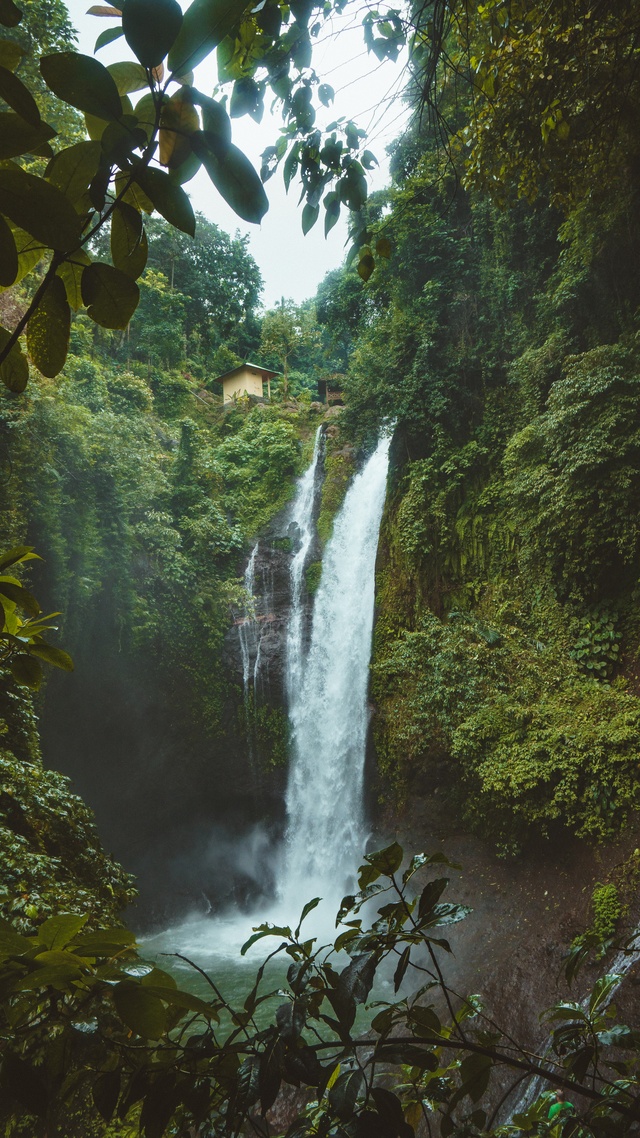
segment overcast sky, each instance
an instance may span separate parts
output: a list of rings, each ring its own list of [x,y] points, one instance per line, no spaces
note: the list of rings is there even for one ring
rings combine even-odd
[[[271,208],[259,227],[241,221],[223,201],[203,170],[185,187],[195,208],[228,232],[249,234],[249,247],[260,268],[265,283],[263,301],[268,308],[283,296],[299,302],[312,294],[327,271],[340,265],[345,253],[346,221],[342,218],[325,241],[321,217],[306,238],[302,235],[298,205],[299,184],[292,183],[289,196],[285,192],[280,171],[266,185]],[[320,127],[345,114],[369,132],[368,147],[376,154],[381,166],[370,175],[370,189],[382,188],[389,178],[385,147],[399,134],[407,113],[399,96],[403,80],[401,62],[381,64],[365,51],[359,15],[351,14],[334,23],[336,35],[323,34],[314,52],[313,67],[336,91],[334,106],[317,114]],[[277,112],[272,116],[267,108],[260,126],[247,117],[233,120],[233,138],[259,169],[261,152],[275,141],[282,122]],[[116,22],[85,15],[92,0],[66,0],[71,18],[79,34],[79,50],[91,55],[98,34]],[[217,78],[214,54],[196,70],[196,84],[204,93],[211,93]],[[105,64],[133,56],[122,38],[98,52],[98,58]],[[180,0],[184,9],[188,0]]]

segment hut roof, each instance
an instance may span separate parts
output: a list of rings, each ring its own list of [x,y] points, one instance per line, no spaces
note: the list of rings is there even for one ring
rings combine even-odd
[[[272,378],[280,374],[251,361],[246,361],[227,372],[215,377],[217,382],[222,382],[229,379],[245,370],[249,370],[255,373],[260,373],[265,378]]]

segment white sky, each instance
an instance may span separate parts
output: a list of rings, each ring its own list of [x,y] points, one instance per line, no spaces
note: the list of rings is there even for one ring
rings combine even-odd
[[[266,185],[271,208],[258,228],[239,219],[218,194],[203,169],[185,186],[195,208],[228,232],[249,233],[249,248],[264,278],[263,303],[269,308],[283,296],[299,302],[313,294],[326,272],[338,266],[344,258],[347,229],[345,213],[325,240],[323,230],[323,209],[315,227],[304,238],[301,228],[301,209],[297,205],[300,187],[294,180],[287,196],[279,170]],[[329,109],[319,108],[317,125],[321,127],[345,114],[368,132],[367,146],[376,156],[381,166],[369,175],[370,190],[382,188],[389,178],[385,148],[400,132],[408,113],[399,96],[403,86],[403,56],[396,65],[387,61],[382,65],[364,49],[361,14],[354,4],[353,11],[334,23],[339,35],[322,34],[314,52],[313,66],[322,80],[328,82],[336,92],[335,102]],[[264,117],[260,126],[247,117],[233,120],[233,140],[259,168],[261,152],[276,140],[281,122],[278,111],[271,116],[267,97]],[[79,50],[91,56],[98,33],[115,25],[115,21],[85,15],[92,0],[66,0],[70,16],[79,34]],[[196,86],[209,95],[217,80],[215,53],[196,70]],[[123,38],[98,52],[97,58],[105,64],[133,57]],[[180,0],[183,9],[188,6],[187,0]]]

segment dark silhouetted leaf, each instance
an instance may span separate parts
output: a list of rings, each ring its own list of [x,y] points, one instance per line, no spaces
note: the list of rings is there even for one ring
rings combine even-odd
[[[0,0],[0,23],[8,27],[13,27],[17,26],[22,18],[22,11],[13,2],[13,0]]]
[[[48,378],[54,378],[62,368],[67,356],[70,332],[71,314],[64,283],[57,275],[51,281],[29,321],[27,327],[27,347],[30,358],[41,373]]]
[[[394,991],[397,993],[402,983],[410,960],[410,955],[411,947],[407,946],[403,951],[400,958],[394,974]]]
[[[112,992],[112,997],[117,1011],[122,1020],[130,1029],[143,1038],[157,1039],[165,1033],[167,1024],[166,1015],[162,1002],[154,995],[135,983],[124,981],[117,985]]]
[[[139,288],[129,276],[117,269],[103,262],[95,262],[85,268],[82,277],[82,293],[83,301],[87,307],[90,318],[103,327],[119,329],[126,328],[137,306],[139,299]]]
[[[282,1072],[283,1045],[279,1036],[275,1035],[268,1040],[260,1061],[258,1084],[261,1108],[264,1114],[273,1105],[280,1089]]]
[[[96,141],[82,141],[57,153],[49,164],[46,173],[47,180],[61,191],[73,203],[77,202],[86,192],[99,167],[102,151],[100,143]]]
[[[329,1103],[339,1119],[345,1122],[351,1118],[362,1086],[364,1076],[360,1070],[344,1072],[340,1074],[329,1091]]]
[[[17,167],[0,169],[0,211],[19,226],[48,247],[65,252],[72,251],[79,243],[81,232],[81,221],[69,199],[56,187],[21,169]]]
[[[123,202],[118,202],[112,215],[111,230],[111,255],[115,267],[135,280],[140,276],[146,265],[148,253],[148,245],[140,214],[133,206]]]
[[[403,849],[396,841],[387,847],[366,856],[365,861],[383,875],[390,876],[396,872],[401,867],[403,856]]]
[[[7,287],[14,283],[17,277],[19,267],[17,250],[13,233],[4,218],[0,214],[0,285]]]
[[[55,136],[55,131],[45,123],[41,122],[36,126],[27,123],[22,116],[10,111],[1,111],[0,116],[0,160],[8,159],[25,154],[37,154],[49,140]]]
[[[179,34],[169,53],[168,65],[171,72],[178,77],[183,76],[185,72],[192,70],[238,25],[242,17],[243,9],[238,6],[237,0],[194,0],[184,14],[182,26]]]
[[[19,78],[4,66],[0,65],[0,97],[30,125],[37,128],[40,123],[40,113],[37,105],[32,95]]]
[[[10,664],[11,672],[13,677],[19,685],[25,686],[31,690],[38,690],[42,681],[42,670],[40,664],[30,656],[25,654],[12,657]]]
[[[448,884],[448,879],[443,878],[430,881],[424,888],[421,894],[418,909],[418,914],[420,918],[426,917],[434,908]]]
[[[239,217],[258,225],[268,209],[268,201],[260,178],[247,157],[231,143],[225,143],[218,137],[208,132],[196,132],[192,137],[191,142],[193,149],[200,158],[209,176],[221,195]]]
[[[123,8],[122,25],[127,42],[142,65],[146,68],[155,68],[163,61],[179,34],[183,21],[182,11],[176,0],[128,0]]]
[[[490,1057],[478,1054],[471,1054],[463,1059],[460,1068],[460,1074],[465,1094],[469,1096],[473,1102],[477,1102],[480,1097],[485,1093],[488,1085],[492,1068],[492,1061]]]
[[[116,1069],[99,1075],[93,1082],[91,1089],[94,1104],[101,1116],[107,1123],[111,1121],[119,1098],[121,1078],[120,1074]]]
[[[135,179],[155,208],[170,224],[192,236],[195,234],[195,216],[189,198],[179,185],[176,185],[163,170],[136,168]]]
[[[123,36],[123,30],[121,26],[116,28],[106,29],[97,38],[94,48],[94,54],[99,50],[110,43]]]
[[[40,61],[40,69],[48,87],[61,99],[87,114],[104,119],[118,119],[122,113],[119,93],[112,77],[104,66],[92,57],[73,52],[60,52],[43,57]]]

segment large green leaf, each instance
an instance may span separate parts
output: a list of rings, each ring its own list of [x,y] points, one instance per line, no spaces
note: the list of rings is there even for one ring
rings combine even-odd
[[[9,70],[13,72],[26,53],[24,48],[12,40],[0,39],[0,64]]]
[[[9,69],[0,64],[0,97],[29,124],[37,128],[41,121],[39,109],[33,97],[28,89],[16,75]]]
[[[118,119],[121,114],[121,103],[115,81],[104,66],[92,57],[73,52],[60,52],[41,58],[40,69],[47,85],[61,99],[87,114],[106,119]]]
[[[128,0],[123,8],[122,25],[127,42],[140,62],[145,68],[155,68],[162,62],[173,45],[181,29],[183,18],[181,9],[176,0]]]
[[[45,123],[41,122],[36,126],[27,123],[22,116],[11,111],[2,111],[0,115],[0,160],[8,159],[25,154],[34,154],[42,149],[49,139],[53,138],[56,132]]]
[[[74,666],[73,661],[70,655],[66,652],[58,647],[43,643],[32,644],[29,649],[30,655],[35,656],[62,670],[69,671],[74,671]]]
[[[125,329],[134,313],[139,301],[139,289],[133,280],[123,272],[103,262],[94,262],[85,269],[82,278],[82,296],[90,317],[101,326],[114,329]]]
[[[56,187],[16,166],[0,168],[0,212],[49,248],[65,252],[71,251],[78,246],[81,235],[81,221],[69,199]]]
[[[17,250],[12,230],[2,216],[0,216],[0,285],[7,287],[13,284],[18,274],[19,263]]]
[[[13,548],[0,555],[0,573],[12,565],[35,559],[41,560],[40,556],[34,553],[33,547],[22,545]]]
[[[22,654],[13,657],[10,664],[12,676],[19,685],[25,686],[31,690],[37,691],[41,684],[43,676],[42,669],[38,661],[26,654]]]
[[[122,27],[121,27],[107,29],[98,35],[94,48],[94,54],[103,47],[113,42],[124,35]]]
[[[58,950],[63,948],[74,939],[87,922],[87,915],[62,913],[53,916],[44,921],[38,931],[38,942],[43,945],[49,950]]]
[[[146,71],[140,64],[130,61],[124,61],[108,65],[107,70],[114,80],[120,96],[146,88],[149,86]]]
[[[68,350],[71,318],[70,307],[67,299],[65,285],[57,275],[50,283],[28,323],[27,330],[27,347],[30,358],[41,373],[48,378],[54,378],[61,370],[65,362]]]
[[[22,955],[32,946],[32,942],[18,933],[7,919],[0,918],[0,955]]]
[[[204,127],[205,132],[209,132],[218,137],[225,142],[231,142],[231,122],[228,114],[223,104],[209,97],[194,89],[192,93],[193,102],[201,107]]]
[[[207,132],[196,132],[191,139],[192,148],[200,158],[209,176],[221,195],[238,216],[247,221],[259,224],[268,209],[268,200],[259,176],[247,157],[234,144],[222,141],[219,137]]]
[[[193,0],[184,16],[181,30],[169,54],[168,64],[172,74],[179,76],[196,67],[239,24],[245,8],[235,0]]]
[[[2,382],[11,392],[18,393],[24,391],[29,377],[29,369],[28,362],[21,349],[19,343],[15,343],[8,356],[0,365],[0,378]],[[4,328],[0,327],[0,351],[2,351],[8,342],[11,334]]]
[[[140,167],[135,173],[135,179],[156,209],[170,224],[192,236],[195,234],[195,216],[187,194],[169,178],[168,174],[157,169]]]
[[[134,280],[140,276],[146,265],[148,253],[148,245],[140,214],[133,206],[123,202],[118,202],[112,215],[111,228],[111,253],[114,266]]]
[[[13,0],[0,0],[0,23],[8,27],[16,27],[22,18],[22,12],[13,2]]]
[[[144,1038],[157,1039],[165,1033],[167,1026],[167,1019],[164,1006],[159,998],[139,985],[126,981],[119,984],[113,989],[112,996],[117,1012],[125,1024],[138,1035]]]
[[[83,249],[79,249],[60,265],[58,271],[58,276],[65,287],[68,302],[72,307],[74,312],[77,312],[82,304],[82,274],[87,266],[91,264],[89,257],[85,254]]]
[[[141,98],[134,108],[133,112],[138,124],[145,132],[148,141],[150,140],[159,120],[156,104],[153,94],[149,92]]]
[[[48,181],[62,191],[74,204],[84,195],[97,172],[102,154],[102,148],[99,141],[81,141],[59,152],[49,164],[46,174]]]

